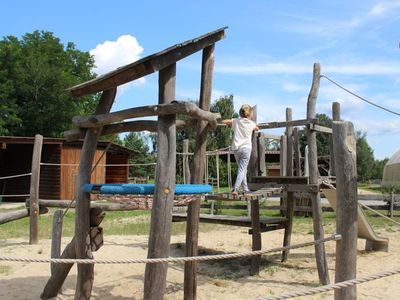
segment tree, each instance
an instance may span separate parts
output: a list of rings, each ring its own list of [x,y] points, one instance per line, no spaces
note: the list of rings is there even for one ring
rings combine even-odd
[[[317,142],[318,156],[324,156],[329,155],[330,151],[329,149],[330,141],[330,135],[326,133],[318,133],[317,136]],[[316,116],[319,125],[332,128],[332,119],[328,116],[325,114],[316,114]],[[304,151],[305,147],[307,144],[307,139],[306,135],[302,135],[300,138],[300,148],[303,155],[304,157]]]
[[[375,160],[373,165],[372,176],[371,174],[371,179],[382,179],[383,175],[383,171],[385,166],[389,159],[387,158],[386,158],[382,160]]]
[[[123,138],[123,145],[128,148],[136,151],[137,152],[134,156],[130,161],[131,164],[145,164],[154,163],[154,157],[149,153],[148,138],[146,134],[142,133],[131,132]],[[154,176],[154,165],[145,165],[143,166],[135,166],[130,168],[130,176],[135,177],[139,177]]]
[[[71,120],[73,116],[93,112],[98,100],[98,96],[88,96],[82,97],[78,100],[73,99],[66,90],[67,88],[96,77],[92,70],[95,62],[88,52],[82,52],[76,49],[74,43],[68,43],[66,47],[51,32],[39,31],[23,35],[21,40],[13,36],[5,37],[0,43],[0,105],[1,113],[0,134],[31,136],[39,133],[45,136],[54,137],[60,137],[62,132],[71,128]]]
[[[364,182],[372,178],[373,169],[374,165],[374,158],[373,151],[369,145],[366,138],[366,133],[362,133],[361,131],[356,131],[356,140],[357,162],[357,170],[358,180]]]

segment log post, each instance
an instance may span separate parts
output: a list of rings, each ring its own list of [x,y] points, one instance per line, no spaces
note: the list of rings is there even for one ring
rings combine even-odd
[[[336,211],[337,217],[337,233],[342,234],[342,239],[337,241],[336,248],[335,282],[339,282],[354,279],[356,275],[357,249],[358,226],[357,222],[358,218],[357,187],[356,150],[356,141],[352,122],[343,122],[333,121],[333,139],[335,158],[335,168],[337,176],[336,188],[337,196],[337,207]],[[334,299],[339,300],[353,300],[357,298],[356,284],[352,286],[335,290],[334,295]]]
[[[186,184],[190,183],[190,175],[189,158],[189,154],[188,156],[189,150],[189,141],[188,139],[184,139],[183,142],[183,163],[184,183]]]
[[[248,167],[249,170],[248,175],[248,182],[252,182],[252,178],[259,175],[258,172],[259,168],[258,163],[258,145],[257,141],[258,133],[259,132],[253,131],[252,136],[252,147],[250,159]],[[253,111],[253,112],[251,120],[255,122],[257,125],[257,107],[256,105],[252,107]]]
[[[311,131],[309,125],[306,130],[308,146],[309,174],[309,183],[317,186],[319,176],[317,156],[317,145],[316,132],[312,130]],[[322,212],[319,188],[318,191],[310,193],[310,196],[312,204],[313,219],[314,239],[317,240],[324,238],[324,233],[322,221]],[[316,116],[316,102],[318,94],[320,82],[320,63],[315,63],[313,67],[313,79],[307,102],[307,119],[314,119]],[[325,250],[325,245],[322,243],[318,244],[315,244],[315,255],[319,278],[320,282],[324,285],[329,284],[329,276]]]
[[[285,214],[287,221],[285,228],[283,246],[290,246],[292,229],[293,225],[294,205],[294,193],[292,192],[286,191],[286,212]],[[286,126],[287,148],[287,157],[286,176],[293,176],[293,126]],[[292,121],[292,108],[286,108],[286,121],[288,122]],[[289,250],[287,250],[282,252],[282,262],[288,261]]]
[[[335,160],[333,148],[333,138],[331,135],[330,137],[330,176],[336,176],[335,167]],[[338,102],[333,102],[332,105],[332,120],[335,121],[340,121],[340,103]]]
[[[202,110],[209,110],[211,102],[212,82],[214,63],[214,56],[215,44],[207,47],[203,49],[201,78],[200,97],[199,105]],[[208,131],[206,122],[202,121],[198,121],[197,130],[197,136],[193,160],[192,183],[200,184],[205,173],[206,173],[204,164],[206,156],[207,134]],[[200,203],[199,201],[194,201],[189,203],[187,216],[186,239],[186,256],[198,256],[198,237],[199,225]],[[184,299],[196,299],[197,295],[197,262],[185,262],[184,273]]]
[[[293,130],[293,147],[295,164],[296,176],[302,176],[301,163],[301,156],[300,149],[299,134],[298,129],[296,126]]]
[[[216,154],[216,168],[217,184],[217,191],[219,194],[220,190],[220,179],[219,164],[219,154]]]
[[[29,209],[30,221],[30,237],[29,244],[38,244],[39,216],[39,197],[40,175],[40,167],[41,157],[43,142],[43,136],[36,134],[34,143],[32,159],[31,170],[30,193],[30,205]]]
[[[63,216],[63,210],[57,210],[54,212],[53,219],[52,235],[51,252],[51,258],[59,258],[61,253],[61,240],[62,236]],[[51,262],[51,272],[52,276],[54,274],[55,264]]]
[[[280,176],[286,176],[287,157],[287,140],[285,135],[282,135],[280,139]]]
[[[90,194],[84,192],[83,189],[84,184],[90,183],[94,156],[96,151],[98,138],[101,132],[101,127],[87,129],[84,142],[82,148],[82,152],[76,182],[76,188],[75,197],[76,201],[75,218],[75,246],[76,258],[82,259],[87,258],[93,258],[91,251],[86,245],[87,236],[90,230]],[[78,264],[78,273],[76,285],[75,298],[81,300],[90,298],[94,277],[94,265],[90,264]],[[103,92],[99,103],[96,109],[96,113],[105,113],[109,112],[116,96],[116,88],[114,88]]]
[[[43,291],[41,295],[41,299],[48,299],[56,297],[58,293],[61,289],[64,282],[69,272],[73,265],[73,263],[63,264],[65,263],[59,263],[54,265],[52,269],[51,276],[45,286]],[[90,227],[92,227],[90,230],[98,231],[99,227],[98,227],[102,221],[104,217],[104,213],[102,209],[98,208],[91,208],[88,219],[90,220]],[[77,247],[76,245],[77,241],[75,236],[71,241],[65,248],[62,253],[59,257],[64,259],[77,259],[76,251]],[[92,242],[97,242],[90,240],[92,247]]]
[[[173,203],[175,187],[176,165],[176,115],[158,116],[157,144],[158,154],[156,170],[156,176],[154,196],[151,218],[151,222],[148,252],[148,258],[153,258],[168,257],[169,253]],[[144,299],[163,299],[166,285],[166,280],[168,264],[166,263],[158,264],[146,264],[144,286]],[[173,64],[159,71],[159,104],[170,103],[175,99],[176,73],[176,64]]]
[[[231,159],[231,150],[230,146],[228,151],[227,158],[227,165],[228,179],[228,183],[229,191],[231,191],[232,187],[232,176]]]
[[[266,172],[265,155],[266,150],[265,145],[265,139],[263,133],[259,132],[261,133],[258,133],[257,145],[258,147],[258,175],[261,176],[266,176]]]

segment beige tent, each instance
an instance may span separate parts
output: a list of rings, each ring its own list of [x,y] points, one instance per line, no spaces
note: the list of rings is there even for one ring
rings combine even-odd
[[[399,150],[391,157],[387,163],[384,168],[383,176],[382,185],[387,186],[400,186],[400,150]]]

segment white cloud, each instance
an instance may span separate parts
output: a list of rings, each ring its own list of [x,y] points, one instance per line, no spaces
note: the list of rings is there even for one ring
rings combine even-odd
[[[123,35],[118,37],[116,41],[106,41],[98,45],[90,51],[90,54],[94,56],[96,66],[95,71],[98,75],[101,75],[133,62],[141,58],[141,55],[143,51],[143,47],[139,43],[135,37],[130,35]],[[122,92],[126,91],[129,88],[130,84],[122,86]],[[146,79],[142,78],[137,81],[139,83],[144,83]]]
[[[375,17],[382,17],[388,12],[395,9],[400,7],[400,1],[395,0],[391,0],[389,1],[383,1],[373,6],[371,10],[369,11],[369,15]]]
[[[376,136],[393,135],[397,136],[400,132],[400,120],[397,120],[393,119],[391,120],[382,121],[366,120],[358,120],[354,121],[357,129],[368,133],[368,135],[378,135]]]

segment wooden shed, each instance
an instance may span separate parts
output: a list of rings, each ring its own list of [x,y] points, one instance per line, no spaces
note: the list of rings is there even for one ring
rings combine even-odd
[[[63,139],[53,138],[44,138],[43,143],[41,161],[41,168],[39,197],[42,199],[57,199],[68,200],[74,198],[76,175],[78,170],[81,155],[82,141],[67,142]],[[128,182],[129,168],[129,158],[134,155],[135,151],[129,149],[113,143],[109,146],[105,155],[103,154],[109,143],[99,141],[94,159],[94,163],[101,159],[92,174],[92,183],[119,183]],[[34,137],[22,137],[0,136],[0,177],[30,173],[34,140]],[[30,176],[19,177],[4,179],[0,180],[0,195],[20,195],[29,194],[30,182]],[[3,196],[2,201],[25,201],[25,197],[11,197]]]

